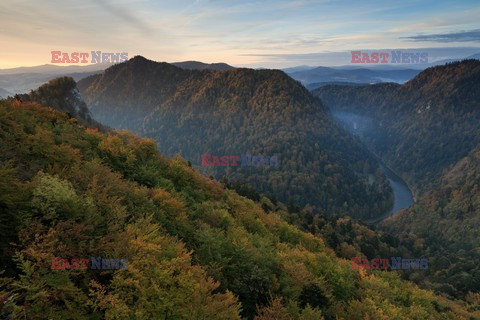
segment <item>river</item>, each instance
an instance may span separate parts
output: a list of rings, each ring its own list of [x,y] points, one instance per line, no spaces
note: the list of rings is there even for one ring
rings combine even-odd
[[[393,215],[402,209],[408,208],[414,203],[414,199],[412,193],[410,189],[403,179],[402,179],[397,175],[389,168],[385,164],[379,160],[379,165],[382,170],[385,174],[389,182],[394,194],[394,204],[392,209],[388,212],[383,215],[376,218],[366,222],[373,223],[378,223],[383,221],[389,217]]]
[[[384,214],[374,219],[371,219],[365,222],[376,224],[383,221],[402,209],[407,208],[414,203],[414,199],[410,189],[403,179],[398,176],[379,159],[378,164],[386,176],[394,193],[394,204],[392,209]],[[333,117],[343,125],[345,126],[347,130],[362,140],[362,137],[366,134],[372,135],[372,130],[375,130],[375,126],[373,122],[370,118],[349,112],[332,112]]]

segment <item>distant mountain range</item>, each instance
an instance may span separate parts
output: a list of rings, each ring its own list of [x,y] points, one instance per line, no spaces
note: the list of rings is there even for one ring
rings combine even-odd
[[[102,64],[80,65],[61,66],[49,64],[44,65],[35,66],[29,67],[21,67],[4,69],[0,69],[0,75],[25,74],[45,74],[61,76],[67,74],[82,73],[98,71],[101,71],[113,65],[114,64]]]
[[[94,64],[82,66],[82,65],[61,66],[49,64],[44,65],[28,67],[21,67],[6,69],[0,69],[0,90],[2,87],[4,91],[0,91],[0,97],[4,97],[18,93],[24,93],[37,88],[41,85],[57,77],[64,76],[72,77],[76,82],[94,74],[100,73],[114,64]],[[196,61],[187,61],[183,62],[176,62],[175,65],[183,69],[198,70],[205,70],[205,69],[221,71],[234,69],[235,68],[225,63],[215,63],[209,64]]]
[[[78,84],[80,91],[95,119],[114,128],[127,129],[156,140],[161,151],[170,156],[179,153],[204,172],[218,179],[225,177],[235,183],[246,183],[256,188],[259,192],[268,194],[283,202],[291,201],[302,206],[309,204],[317,210],[324,212],[346,213],[362,219],[385,212],[392,204],[393,199],[389,185],[371,154],[345,131],[338,126],[328,113],[323,104],[301,85],[279,70],[257,70],[240,68],[224,71],[202,70],[186,70],[167,63],[159,63],[137,56],[124,63],[113,66],[102,73],[81,80]],[[222,166],[210,167],[201,166],[201,154],[209,154],[219,156],[248,154],[266,156],[278,155],[280,166],[263,168]]]
[[[69,73],[72,69],[59,70],[55,70],[55,73],[22,73],[0,74],[0,88],[3,88],[13,94],[26,93],[37,88],[43,84],[47,82],[60,76],[67,76],[71,77],[76,81],[80,80],[91,75],[96,74],[101,72],[101,70],[93,71],[81,72],[73,73]]]
[[[412,79],[424,69],[452,62],[460,61],[466,59],[480,59],[480,53],[478,53],[463,59],[444,59],[429,63],[402,64],[398,65],[394,64],[372,64],[350,65],[331,67],[317,66],[319,67],[309,66],[299,66],[282,69],[293,78],[299,81],[311,91],[322,86],[330,84],[341,84],[345,85],[366,84],[371,84],[387,82],[392,82],[402,84]]]
[[[415,69],[398,69],[394,68],[390,69],[370,68],[362,68],[354,67],[350,68],[342,67],[318,67],[311,69],[305,69],[296,71],[286,71],[294,79],[299,81],[309,89],[312,90],[326,84],[333,83],[358,84],[366,84],[386,82],[390,82],[403,83],[415,77],[420,71]],[[289,69],[292,70],[298,70],[296,69]]]
[[[186,62],[181,62],[171,63],[174,65],[183,69],[196,70],[204,70],[208,69],[209,70],[222,71],[234,69],[235,67],[229,65],[225,63],[213,63],[209,64],[197,61],[184,61]]]
[[[4,89],[0,88],[0,98],[5,98],[12,95],[10,92]]]
[[[36,89],[43,84],[60,76],[68,76],[77,81],[84,78],[102,71],[112,64],[95,64],[84,66],[60,66],[48,64],[30,67],[22,67],[6,69],[0,69],[0,88],[3,88],[8,91],[11,95],[19,93],[25,93]]]
[[[395,65],[390,64],[378,65],[368,64],[362,65],[351,65],[330,67],[322,66],[309,66],[305,65],[281,69],[294,79],[299,81],[310,90],[329,84],[341,84],[346,85],[369,84],[387,82],[404,83],[417,75],[420,71],[432,66],[444,64],[450,62],[459,61],[459,59],[444,59],[430,63],[423,64]],[[114,64],[100,64],[64,66],[46,64],[38,66],[0,69],[0,87],[11,93],[24,93],[37,88],[42,84],[59,76],[69,76],[78,81],[89,76],[101,72]],[[177,67],[188,70],[204,70],[225,71],[236,68],[226,63],[205,63],[197,61],[172,62]],[[480,52],[467,57],[467,59],[480,59]]]

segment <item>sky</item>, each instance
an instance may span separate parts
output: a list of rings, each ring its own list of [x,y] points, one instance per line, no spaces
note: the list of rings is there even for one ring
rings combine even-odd
[[[80,1],[58,0],[0,0],[0,68],[41,65],[51,63],[52,57],[51,51],[60,51],[69,53],[99,51],[116,53],[127,52],[129,59],[139,54],[151,60],[172,62],[194,60],[210,63],[225,62],[235,66],[281,68],[303,65],[349,65],[351,50],[418,49],[430,50],[438,58],[454,58],[480,52],[480,0],[466,1],[413,1],[405,0],[389,1],[267,0],[260,1],[240,0],[155,0],[84,0]]]

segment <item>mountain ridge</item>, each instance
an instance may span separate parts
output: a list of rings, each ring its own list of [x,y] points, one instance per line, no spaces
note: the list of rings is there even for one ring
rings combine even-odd
[[[464,60],[426,69],[413,79],[403,85],[383,84],[368,86],[340,86],[330,85],[314,90],[314,94],[319,97],[334,111],[345,111],[368,117],[378,124],[365,135],[366,140],[370,147],[386,161],[388,165],[396,170],[412,187],[417,196],[433,188],[444,170],[466,156],[480,141],[480,131],[477,124],[480,119],[478,85],[480,81],[480,60]],[[418,163],[414,164],[408,159],[413,155]],[[459,127],[459,122],[464,127]]]
[[[140,57],[135,57],[126,63],[113,66],[100,75],[93,76],[80,81],[78,86],[94,118],[113,127],[132,130],[137,133],[157,140],[159,148],[168,155],[180,153],[205,173],[210,174],[219,179],[225,175],[229,180],[245,182],[287,203],[290,199],[303,206],[309,203],[321,210],[331,209],[358,215],[376,215],[388,208],[393,200],[387,181],[377,169],[377,164],[358,142],[336,124],[331,118],[322,102],[311,95],[309,91],[280,70],[257,70],[240,68],[224,71],[202,70],[184,70],[165,63],[159,63]],[[247,154],[268,156],[279,154],[280,168],[218,167],[201,167],[201,155],[206,153],[218,156]],[[349,196],[338,195],[340,186]]]
[[[206,69],[218,71],[222,71],[234,69],[236,68],[226,63],[205,63],[198,61],[185,61],[181,62],[178,62],[170,63],[178,67],[185,69],[204,70]]]

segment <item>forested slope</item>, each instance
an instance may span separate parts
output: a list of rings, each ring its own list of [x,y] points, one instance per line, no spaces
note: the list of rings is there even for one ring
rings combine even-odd
[[[480,290],[480,282],[478,265],[480,261],[478,235],[480,214],[478,181],[480,169],[479,161],[480,125],[480,60],[467,60],[427,69],[403,86],[392,84],[375,85],[362,87],[344,87],[336,86],[324,87],[315,91],[335,113],[339,111],[355,114],[358,118],[352,118],[360,137],[391,166],[409,182],[416,192],[418,201],[413,207],[399,213],[387,221],[381,229],[384,233],[393,235],[401,241],[389,241],[393,250],[428,258],[431,266],[427,272],[407,271],[404,276],[419,283],[428,288],[456,297],[464,298]]]
[[[480,67],[480,60],[466,60],[426,69],[413,79],[404,85],[382,84],[360,87],[331,85],[314,90],[314,94],[322,99],[332,111],[345,111],[373,119],[373,126],[364,133],[364,139],[372,150],[379,155],[408,182],[418,196],[438,186],[442,176],[449,168],[468,154],[480,141]]]
[[[93,129],[87,129],[65,114],[35,103],[11,100],[0,102],[0,217],[2,222],[1,247],[3,253],[0,298],[1,313],[4,318],[29,319],[238,319],[242,317],[259,320],[276,319],[470,319],[479,316],[465,310],[475,306],[448,301],[403,281],[393,272],[367,272],[351,269],[350,261],[337,258],[321,239],[299,230],[268,209],[269,201],[263,197],[264,207],[239,195],[197,172],[180,157],[169,159],[159,154],[153,140],[139,138],[124,132],[105,134]],[[61,257],[65,259],[99,257],[128,259],[128,267],[124,269],[79,269],[51,270],[51,257]]]
[[[386,224],[386,230],[391,233],[403,238],[409,237],[416,245],[429,259],[431,266],[431,271],[425,274],[417,274],[412,277],[423,278],[428,287],[456,297],[463,297],[470,292],[479,292],[480,288],[480,239],[479,235],[480,225],[480,146],[472,151],[469,155],[460,161],[446,174],[442,178],[441,186],[423,197],[418,203],[408,210],[389,219]]]
[[[392,192],[388,183],[371,154],[355,139],[333,121],[324,105],[297,82],[278,70],[235,69],[226,71],[199,70],[184,70],[166,63],[158,63],[138,56],[128,61],[108,69],[103,74],[90,77],[79,82],[80,90],[94,118],[111,127],[129,129],[141,135],[155,139],[161,151],[170,156],[179,153],[199,170],[218,179],[224,176],[233,183],[244,183],[283,202],[291,202],[304,206],[308,204],[317,212],[330,213],[346,213],[357,218],[370,218],[386,212],[391,208],[393,201]],[[279,165],[274,167],[225,166],[201,167],[201,154],[240,156],[244,154],[267,156],[277,155]]]

